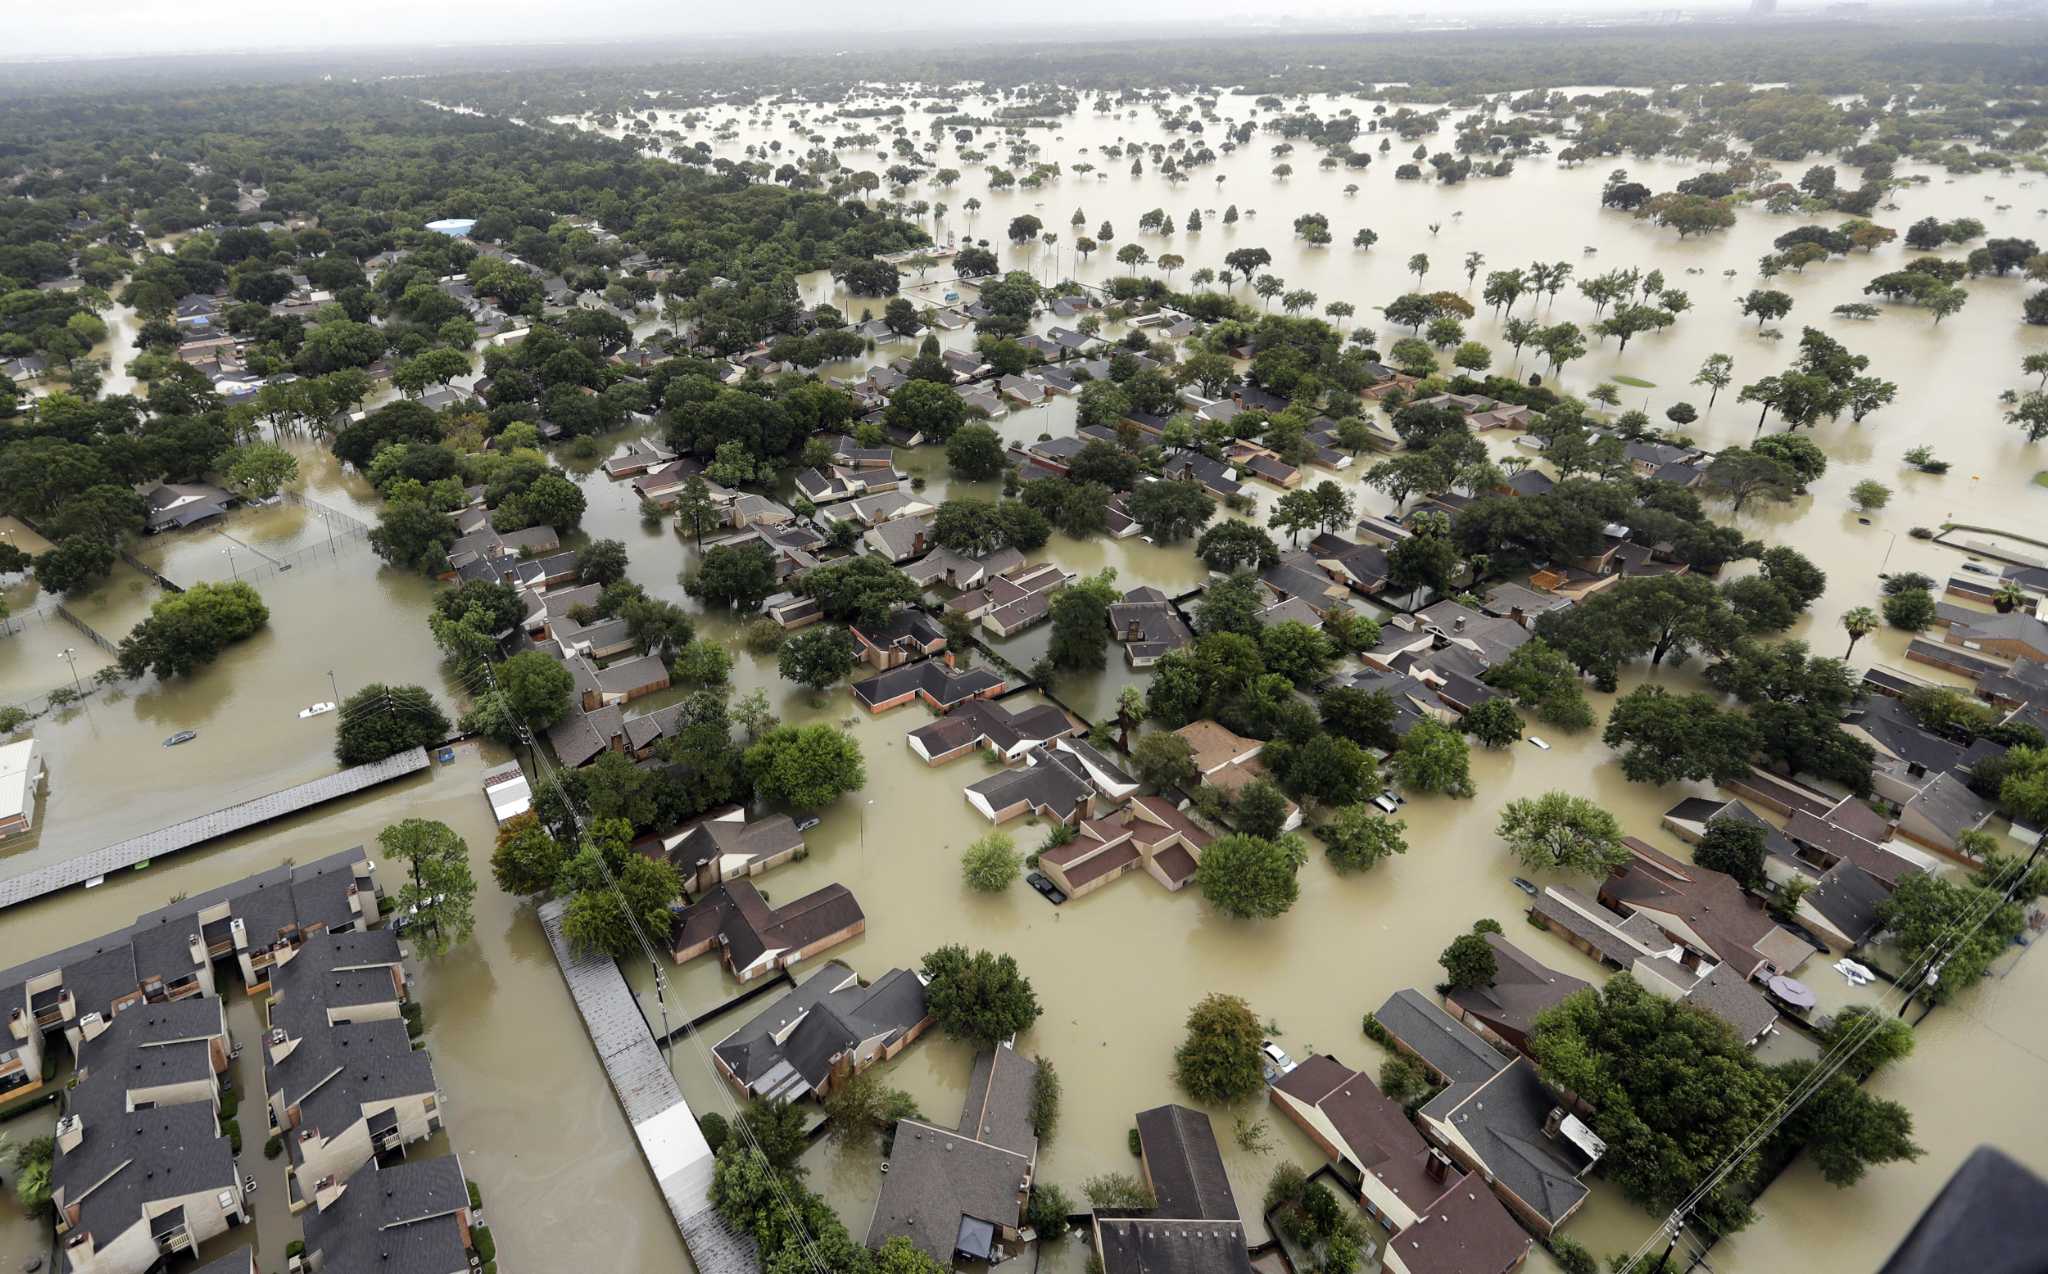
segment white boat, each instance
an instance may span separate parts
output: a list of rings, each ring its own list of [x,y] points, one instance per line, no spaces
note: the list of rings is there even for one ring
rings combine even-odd
[[[337,705],[332,702],[318,702],[301,709],[298,714],[300,719],[306,719],[334,711]]]
[[[1550,750],[1551,745],[1541,738],[1537,736],[1528,736],[1528,741],[1534,746],[1542,750]]]

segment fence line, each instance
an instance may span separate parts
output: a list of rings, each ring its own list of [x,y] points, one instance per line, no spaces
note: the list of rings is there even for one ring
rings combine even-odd
[[[310,510],[331,524],[337,524],[366,534],[371,528],[370,524],[332,507],[295,491],[285,491],[284,498],[288,501]]]
[[[0,617],[0,638],[19,635],[26,630],[25,624],[18,625],[16,621],[38,620],[49,623],[53,612],[49,605],[39,605],[26,611],[14,612]]]
[[[118,644],[102,635],[61,603],[52,603],[55,613],[83,634],[97,647],[108,654],[118,654]]]
[[[144,562],[123,547],[118,550],[118,556],[125,563],[152,580],[161,587],[173,593],[183,593],[184,587],[164,575],[160,571]]]

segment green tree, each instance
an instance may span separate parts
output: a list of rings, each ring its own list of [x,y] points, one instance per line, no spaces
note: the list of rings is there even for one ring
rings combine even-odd
[[[378,526],[369,533],[369,542],[374,551],[391,565],[424,573],[437,574],[446,570],[448,549],[460,535],[453,517],[419,500],[403,499],[387,502],[380,511]]]
[[[987,481],[1001,475],[1006,463],[1002,441],[994,429],[985,424],[971,423],[962,426],[953,433],[946,446],[948,465],[955,476],[967,481]]]
[[[1393,774],[1402,785],[1414,791],[1468,798],[1474,791],[1469,772],[1469,753],[1463,738],[1453,730],[1432,719],[1424,719],[1416,723],[1401,740],[1390,761]]]
[[[782,725],[768,732],[744,751],[744,766],[759,796],[770,803],[801,811],[813,810],[831,803],[844,793],[860,789],[866,783],[864,765],[858,741],[826,724],[804,726]]]
[[[1891,935],[1907,967],[1924,968],[1929,960],[1939,958],[1939,976],[1919,986],[1917,993],[1932,1003],[1942,1003],[1983,978],[1990,965],[2024,929],[2024,910],[2018,903],[2005,900],[2004,893],[1972,881],[1961,881],[1930,873],[1919,873],[1905,877],[1877,909],[1880,922]]]
[[[1027,1030],[1038,1018],[1042,1009],[1028,979],[1022,974],[1012,956],[984,951],[971,952],[961,945],[946,945],[927,954],[920,967],[926,982],[926,1004],[937,1024],[950,1035],[981,1048],[993,1047]]]
[[[1343,874],[1367,870],[1389,856],[1406,853],[1405,822],[1380,816],[1374,808],[1361,804],[1338,807],[1317,831],[1331,865]]]
[[[426,689],[418,686],[371,683],[339,704],[336,744],[337,760],[346,767],[369,763],[411,748],[431,745],[450,737],[452,724]]]
[[[1018,879],[1021,867],[1021,856],[1016,852],[1012,838],[1002,831],[992,831],[971,843],[962,854],[963,877],[969,888],[981,893],[994,894],[1003,892]]]
[[[1698,866],[1730,875],[1747,889],[1760,889],[1764,884],[1767,828],[1762,824],[1731,817],[1710,819],[1702,839],[1693,855]]]
[[[635,926],[648,935],[666,934],[671,921],[671,906],[681,893],[680,882],[672,866],[629,849],[634,825],[624,820],[594,817],[581,849],[565,863],[557,882],[572,892],[563,919],[565,935],[578,952],[619,958],[639,950]]]
[[[1890,501],[1891,489],[1878,481],[1866,479],[1855,484],[1850,493],[1851,500],[1861,512],[1869,512],[1883,507]]]
[[[715,545],[705,552],[698,569],[685,582],[686,592],[710,605],[725,607],[746,613],[756,610],[778,587],[774,551],[758,541],[739,545]]]
[[[1760,1162],[1753,1148],[1745,1150],[1743,1139],[1769,1116],[1784,1090],[1721,1021],[1688,1004],[1662,999],[1622,972],[1598,989],[1581,991],[1539,1017],[1527,1043],[1546,1081],[1581,1098],[1593,1108],[1589,1122],[1610,1148],[1602,1171],[1631,1199],[1655,1211],[1670,1208],[1725,1159],[1733,1155],[1730,1176],[1700,1202],[1701,1215],[1720,1233],[1739,1229],[1752,1215],[1745,1198]]]
[[[1200,778],[1194,762],[1192,745],[1179,735],[1168,731],[1157,731],[1141,736],[1131,752],[1135,774],[1141,781],[1160,791],[1176,788],[1191,788]]]
[[[1196,545],[1196,555],[1212,569],[1227,574],[1243,569],[1257,570],[1273,565],[1278,559],[1278,551],[1273,539],[1262,530],[1245,521],[1233,518],[1214,523],[1203,532]]]
[[[499,665],[495,675],[511,713],[532,730],[542,730],[561,720],[570,710],[574,678],[561,661],[541,651],[524,651],[509,658]]]
[[[1589,799],[1562,791],[1552,791],[1533,798],[1521,798],[1504,805],[1495,830],[1526,867],[1537,870],[1559,870],[1599,875],[1629,860],[1618,819]]]
[[[161,679],[190,675],[219,656],[230,645],[250,637],[268,625],[269,612],[254,587],[242,582],[201,583],[153,602],[150,614],[121,641],[116,658],[122,674],[134,678],[148,670]]]
[[[1259,1057],[1263,1034],[1261,1022],[1243,998],[1214,992],[1197,1003],[1187,1017],[1185,1037],[1175,1052],[1175,1078],[1180,1087],[1197,1101],[1231,1105],[1259,1092],[1265,1086]]]
[[[1439,956],[1438,962],[1446,971],[1446,988],[1457,990],[1473,990],[1491,985],[1498,971],[1498,961],[1492,946],[1480,933],[1467,933],[1455,938]]]
[[[578,584],[597,584],[607,586],[624,579],[627,573],[627,552],[623,543],[615,539],[598,539],[585,546],[577,555]]]
[[[493,876],[500,889],[512,894],[525,895],[545,892],[552,889],[561,872],[566,856],[562,847],[540,822],[537,816],[530,812],[512,817],[499,828],[491,861]]]
[[[857,666],[858,660],[853,642],[844,629],[834,625],[819,625],[802,630],[786,639],[778,652],[777,665],[781,677],[818,692],[842,679]]]
[[[968,410],[966,404],[950,385],[917,378],[897,387],[884,412],[884,420],[890,426],[912,435],[921,434],[929,443],[947,443],[967,420]]]
[[[1289,910],[1299,896],[1298,872],[1306,857],[1306,849],[1298,837],[1283,836],[1275,840],[1243,833],[1218,838],[1204,851],[1197,868],[1196,880],[1205,898],[1222,913],[1241,919],[1277,917]]]
[[[1483,672],[1481,680],[1513,698],[1515,702],[1544,722],[1568,730],[1582,730],[1593,725],[1593,715],[1585,697],[1579,675],[1568,660],[1540,637],[1523,643],[1504,660]]]
[[[1461,720],[1460,728],[1483,745],[1492,748],[1506,747],[1520,739],[1523,734],[1523,725],[1520,717],[1507,698],[1490,698],[1470,709]]]
[[[871,1146],[886,1128],[901,1119],[916,1117],[918,1108],[910,1094],[884,1085],[879,1074],[873,1069],[854,1072],[834,1085],[821,1102],[830,1120],[829,1133],[836,1144],[848,1147]]]
[[[244,497],[260,499],[269,498],[297,479],[299,471],[297,459],[288,451],[273,443],[251,442],[237,447],[221,456],[215,463],[225,485]]]
[[[1684,780],[1724,782],[1747,773],[1758,746],[1756,731],[1748,719],[1739,713],[1724,711],[1712,697],[1702,694],[1672,695],[1662,686],[1644,685],[1616,701],[1602,737],[1607,745],[1622,752],[1622,773],[1632,781],[1662,784]]]
[[[1915,633],[1924,631],[1935,623],[1937,616],[1937,605],[1931,593],[1925,588],[1909,588],[1886,597],[1882,605],[1885,621],[1893,627]]]
[[[1049,603],[1053,633],[1047,654],[1056,668],[1095,671],[1105,667],[1105,649],[1110,632],[1109,621],[1110,607],[1118,601],[1120,594],[1114,585],[1115,571],[1107,568],[1099,574],[1055,590]]]
[[[385,857],[403,860],[407,865],[407,880],[398,897],[401,914],[408,918],[416,947],[423,955],[440,956],[469,939],[474,927],[473,906],[477,885],[469,864],[467,843],[446,824],[414,817],[385,827],[377,836]]]
[[[1155,541],[1165,544],[1177,544],[1197,533],[1215,512],[1215,500],[1198,482],[1181,480],[1161,480],[1142,484],[1126,497],[1126,507],[1131,516]]]
[[[1285,825],[1294,812],[1289,801],[1277,784],[1261,775],[1239,789],[1231,803],[1231,818],[1239,830],[1258,840],[1276,840],[1282,836]]]

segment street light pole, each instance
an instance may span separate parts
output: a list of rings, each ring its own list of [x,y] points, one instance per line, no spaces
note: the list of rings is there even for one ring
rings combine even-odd
[[[237,582],[239,582],[239,573],[232,552],[232,548],[222,548],[223,555],[226,556],[230,564],[232,574]]]
[[[71,647],[66,647],[60,653],[60,657],[68,662],[73,676],[75,689],[82,693],[82,684],[76,670],[76,649]]]
[[[331,693],[333,694],[333,701],[338,707],[340,698],[334,672],[331,668],[328,672],[330,680]]]

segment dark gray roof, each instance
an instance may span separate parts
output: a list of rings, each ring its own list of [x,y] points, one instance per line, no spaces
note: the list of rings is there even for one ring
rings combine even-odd
[[[1406,1047],[1436,1071],[1446,1075],[1453,1084],[1482,1082],[1509,1065],[1509,1059],[1416,990],[1404,989],[1393,994],[1375,1013],[1376,1020]]]
[[[1198,1221],[1137,1216],[1098,1216],[1103,1274],[1253,1274],[1242,1226],[1238,1221]]]
[[[1208,1115],[1180,1105],[1166,1105],[1138,1113],[1136,1120],[1144,1161],[1156,1198],[1155,1215],[1163,1218],[1236,1221],[1239,1213]]]
[[[468,1208],[467,1186],[457,1156],[409,1160],[384,1169],[369,1163],[349,1177],[340,1197],[324,1209],[304,1213],[305,1246],[309,1257],[317,1254],[322,1274],[450,1274],[468,1267],[468,1251],[459,1214]]]
[[[948,707],[1002,685],[1004,680],[1001,675],[985,667],[955,671],[938,662],[926,660],[902,666],[853,684],[851,688],[856,697],[871,705],[889,701],[910,692],[921,692]]]
[[[1891,895],[1891,887],[1853,862],[1843,861],[1828,870],[1803,898],[1853,943],[1860,943],[1879,929],[1878,906]]]
[[[1007,1044],[977,1054],[957,1130],[964,1136],[1035,1158],[1037,1141],[1030,1118],[1031,1096],[1039,1065],[1019,1055]]]
[[[1730,1026],[1743,1042],[1753,1042],[1780,1016],[1763,995],[1730,965],[1720,964],[1699,980],[1686,995],[1687,1001],[1719,1018]]]
[[[788,1100],[798,1095],[794,1081],[801,1080],[806,1090],[814,1090],[830,1074],[833,1060],[865,1039],[901,1037],[926,1017],[924,984],[910,970],[893,970],[871,986],[862,987],[852,969],[833,960],[716,1046],[715,1052],[752,1092]]]
[[[1033,1167],[1030,1158],[914,1119],[899,1122],[866,1241],[875,1248],[897,1235],[907,1236],[915,1246],[950,1270],[964,1222],[972,1220],[1014,1227],[1019,1222],[1024,1188]]]
[[[1027,754],[1030,765],[1005,770],[968,786],[965,790],[983,797],[991,809],[999,811],[1025,801],[1032,810],[1048,810],[1056,818],[1065,818],[1092,796],[1095,790],[1077,761],[1061,759],[1061,753],[1041,747]]]
[[[1591,1162],[1566,1139],[1545,1136],[1545,1121],[1559,1103],[1543,1086],[1533,1065],[1522,1058],[1479,1084],[1455,1083],[1422,1109],[1425,1117],[1448,1122],[1473,1150],[1495,1182],[1552,1224],[1562,1221],[1589,1193],[1578,1177]]]

